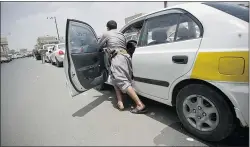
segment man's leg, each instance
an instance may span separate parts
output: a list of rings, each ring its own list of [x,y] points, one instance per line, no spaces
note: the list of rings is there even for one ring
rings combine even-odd
[[[135,91],[134,90],[130,85],[127,89],[127,94],[133,99],[136,104],[136,109],[138,110],[142,110],[146,107],[145,106],[139,98]]]
[[[115,92],[116,92],[117,102],[117,107],[118,105],[119,109],[123,110],[121,109],[124,109],[124,107],[122,99],[122,93],[120,89],[118,87],[114,86]]]

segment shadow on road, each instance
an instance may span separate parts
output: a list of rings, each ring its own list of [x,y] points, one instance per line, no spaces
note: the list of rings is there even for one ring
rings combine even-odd
[[[176,112],[175,107],[171,107],[149,99],[148,99],[141,96],[140,97],[147,107],[149,112],[145,115],[153,119],[166,125],[167,125],[167,127],[163,129],[159,135],[154,138],[154,143],[157,145],[163,145],[168,146],[169,144],[169,140],[172,139],[176,139],[175,136],[171,136],[171,130],[175,130],[208,146],[220,147],[221,146],[249,146],[249,129],[245,129],[241,128],[238,127],[232,135],[226,139],[220,142],[216,143],[204,141],[197,138],[192,135],[185,130],[179,120]],[[110,101],[113,105],[114,108],[116,108],[116,102],[115,96],[114,98],[115,93],[112,87],[108,86],[107,89],[110,91],[102,91],[100,92],[104,95],[98,96],[94,96],[98,98],[86,106],[74,113],[72,116],[75,117],[75,116],[82,117],[85,115],[93,109],[105,101]],[[125,94],[124,105],[127,108],[129,108],[134,104],[130,98],[126,95]],[[124,110],[129,112],[129,109]],[[186,145],[187,147],[187,144],[183,144],[184,146]]]
[[[72,116],[74,117],[78,116],[76,117],[82,117],[86,115],[88,113],[93,109],[105,101],[108,100],[107,97],[108,96],[104,94],[100,96],[98,96],[98,98],[90,103],[86,106],[74,113]]]

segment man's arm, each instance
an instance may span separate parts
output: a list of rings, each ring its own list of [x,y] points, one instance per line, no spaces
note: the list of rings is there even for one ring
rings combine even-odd
[[[106,46],[107,38],[108,40],[107,35],[105,32],[98,41],[98,43],[100,47],[100,48],[104,48]]]

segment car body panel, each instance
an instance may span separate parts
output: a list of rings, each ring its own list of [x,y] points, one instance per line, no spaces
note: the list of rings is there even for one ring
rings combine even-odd
[[[211,81],[207,81],[210,83],[219,88],[230,100],[234,106],[235,107],[233,108],[237,110],[236,115],[240,120],[242,125],[244,126],[248,126],[249,124],[249,88],[249,84],[248,83],[232,82],[223,82]],[[240,116],[238,115],[242,115],[242,117]]]
[[[135,79],[135,89],[143,93],[154,96],[159,98],[168,99],[169,85],[171,85],[175,79],[176,79],[190,71],[194,63],[195,59],[201,40],[200,38],[191,40],[184,41],[150,46],[137,48],[134,53],[132,62],[133,66],[133,72]],[[173,56],[188,56],[188,64],[177,64],[172,61]],[[150,79],[159,81],[163,81],[167,84],[163,86],[159,84],[157,86],[154,81],[150,82],[143,82],[147,80],[145,79]],[[141,80],[137,80],[137,78],[144,78]],[[147,68],[144,66],[147,65]]]
[[[60,54],[56,55],[56,59],[61,63],[62,63],[64,59],[64,55],[58,55]]]
[[[192,70],[191,78],[197,79],[208,80],[216,81],[233,82],[243,82],[247,83],[249,80],[249,67],[248,63],[249,63],[248,55],[249,51],[245,50],[246,51],[242,51],[234,50],[236,51],[232,51],[204,52],[200,51],[196,59],[195,65],[194,66]],[[205,71],[204,69],[205,66]]]

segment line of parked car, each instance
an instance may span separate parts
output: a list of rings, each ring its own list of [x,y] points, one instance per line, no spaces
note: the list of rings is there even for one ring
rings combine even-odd
[[[7,63],[15,59],[23,58],[28,57],[32,57],[32,55],[33,54],[29,53],[24,54],[18,53],[14,54],[10,54],[3,56],[1,56],[1,63]]]
[[[45,59],[44,59],[46,63],[51,63],[52,65],[56,65],[58,67],[63,67],[63,63],[65,50],[65,43],[61,43],[57,44],[49,44],[43,45],[43,51],[45,50]],[[42,51],[36,51],[35,54],[35,56],[37,60],[41,60],[41,53]]]

